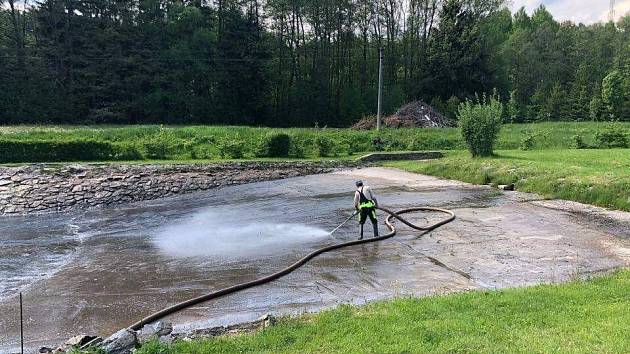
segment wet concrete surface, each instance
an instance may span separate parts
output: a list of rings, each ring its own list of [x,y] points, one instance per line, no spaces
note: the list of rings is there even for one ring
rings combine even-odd
[[[357,237],[357,221],[350,222],[332,236],[326,234],[351,213],[354,180],[361,178],[374,187],[381,203],[394,210],[422,205],[449,208],[456,212],[457,220],[422,237],[399,223],[399,235],[383,242],[347,248],[320,256],[292,274],[271,283],[191,308],[169,318],[179,330],[235,323],[254,319],[265,313],[293,314],[333,307],[341,303],[361,304],[370,301],[402,296],[416,296],[486,288],[490,289],[562,281],[630,265],[630,219],[625,212],[612,217],[560,201],[542,201],[535,195],[497,190],[382,168],[370,168],[229,187],[218,190],[114,208],[54,215],[0,218],[0,353],[15,351],[18,343],[18,291],[24,292],[26,347],[58,344],[75,334],[108,334],[170,304],[277,271],[316,248]],[[409,220],[421,224],[439,220],[441,214],[412,214]]]

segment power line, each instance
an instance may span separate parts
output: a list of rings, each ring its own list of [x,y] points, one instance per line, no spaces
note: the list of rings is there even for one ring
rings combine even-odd
[[[285,61],[297,61],[299,58],[285,57],[255,58],[168,58],[146,57],[132,56],[110,57],[88,57],[78,56],[72,61],[120,61],[133,60],[142,61],[165,62],[262,62]],[[49,61],[68,61],[68,58],[59,58],[28,55],[24,56],[24,58],[29,59]],[[328,56],[327,59],[345,60],[349,58],[348,56]],[[0,56],[0,59],[17,59],[18,55],[6,55],[4,56]],[[379,60],[379,58],[366,58],[365,60],[370,62]],[[309,57],[308,60],[318,60],[318,57]],[[363,61],[363,58],[359,58],[355,61]]]
[[[293,48],[274,48],[268,52],[252,53],[255,54],[262,55],[277,52],[292,52],[296,55],[313,54],[324,54],[327,52],[334,51],[334,44],[330,44],[330,46],[323,49],[315,49],[303,47]],[[166,52],[178,51],[178,49],[165,47],[167,48],[132,48],[126,49],[119,51],[124,55],[145,54],[147,55],[162,54]],[[379,48],[375,45],[369,45],[364,48],[362,47],[356,47],[344,48],[338,51],[344,53],[357,53],[362,54],[364,51],[368,54],[372,54],[377,55]],[[208,51],[200,50],[195,50],[185,49],[181,52],[198,55],[209,55]],[[31,53],[35,52],[40,52],[44,49],[35,47],[28,47],[23,50]],[[8,48],[0,48],[0,53],[5,52],[12,52],[16,49],[6,47]],[[89,48],[86,50],[97,50],[93,48]],[[117,51],[114,47],[112,50]]]

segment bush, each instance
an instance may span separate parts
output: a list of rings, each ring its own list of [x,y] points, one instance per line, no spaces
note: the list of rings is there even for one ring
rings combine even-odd
[[[166,159],[170,153],[171,147],[176,145],[175,139],[171,132],[164,128],[165,127],[160,126],[158,132],[151,135],[144,139],[143,145],[145,152],[146,157],[152,159]]]
[[[0,163],[39,162],[87,161],[98,161],[111,160],[112,158],[127,159],[128,156],[122,154],[118,156],[116,148],[111,143],[92,140],[80,140],[60,141],[38,140],[25,141],[17,140],[0,140]]]
[[[215,137],[211,135],[208,135],[204,136],[197,136],[193,138],[194,143],[195,145],[210,144],[215,144],[217,141]]]
[[[143,160],[144,158],[141,153],[134,144],[130,143],[113,143],[113,152],[110,156],[110,159],[118,161],[126,161]]]
[[[589,147],[589,145],[584,142],[583,136],[579,134],[576,134],[572,136],[572,145],[571,143],[572,148],[577,149],[588,149]]]
[[[384,149],[384,143],[380,136],[377,136],[372,139],[372,150],[375,151],[383,151]]]
[[[482,156],[489,156],[493,154],[493,148],[501,127],[501,120],[503,107],[501,102],[493,96],[488,101],[484,95],[484,98],[475,102],[467,101],[461,104],[458,111],[461,133],[466,143],[468,149],[473,157]]]
[[[215,150],[216,149],[211,146],[207,145],[193,145],[190,150],[190,155],[192,159],[211,159],[217,156],[215,154]]]
[[[222,158],[239,159],[244,158],[244,150],[245,142],[238,137],[232,139],[228,138],[222,141],[219,145],[219,152]]]
[[[284,133],[271,133],[264,136],[260,142],[257,149],[256,154],[257,157],[288,157],[290,152],[291,144],[291,138],[288,134]]]
[[[364,152],[369,151],[371,147],[370,139],[368,135],[362,135],[348,135],[345,141],[349,147],[349,153],[353,153]]]
[[[185,148],[189,153],[192,159],[210,159],[215,157],[214,153],[217,149],[217,140],[215,136],[209,135],[204,135],[202,136],[195,136],[190,139],[193,139],[184,143]]]
[[[532,133],[527,133],[524,138],[521,140],[519,148],[525,151],[530,150],[534,147],[536,135]]]
[[[151,159],[166,159],[169,149],[168,142],[161,140],[155,139],[151,139],[151,140],[144,142],[143,145],[147,157]]]
[[[430,149],[446,150],[450,150],[457,149],[461,147],[461,141],[457,139],[453,139],[448,137],[435,136],[431,135],[419,137],[414,137],[406,146],[406,150],[413,151],[418,151]]]
[[[387,151],[401,151],[406,149],[406,144],[399,140],[390,138],[386,141],[385,142],[384,150]]]
[[[292,139],[289,151],[289,156],[291,156],[297,158],[304,158],[306,155],[306,150],[305,146],[304,141],[295,139]]]
[[[315,140],[315,144],[317,148],[318,156],[323,157],[327,157],[331,156],[335,148],[335,146],[334,141],[330,138],[326,136],[322,135],[319,135]]]
[[[628,147],[628,143],[627,132],[620,128],[611,127],[605,130],[597,132],[595,138],[596,136],[597,146],[600,148],[624,148]]]

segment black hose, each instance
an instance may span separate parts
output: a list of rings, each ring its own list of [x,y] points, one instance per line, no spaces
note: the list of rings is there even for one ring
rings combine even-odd
[[[321,248],[310,253],[289,266],[273,274],[254,280],[239,284],[187,300],[168,307],[144,318],[128,327],[130,329],[136,331],[140,329],[144,326],[172,314],[195,305],[249,288],[267,283],[277,279],[292,272],[300,267],[310,260],[321,254],[334,250],[350,246],[380,241],[393,237],[396,233],[396,229],[391,222],[391,218],[396,218],[413,229],[428,232],[454,220],[456,215],[451,211],[444,209],[428,207],[419,207],[406,209],[395,212],[382,207],[377,208],[389,214],[385,221],[385,223],[390,230],[388,234],[378,237],[357,240],[336,244]],[[437,223],[424,227],[415,225],[400,217],[400,215],[417,211],[435,211],[449,214],[449,217]]]

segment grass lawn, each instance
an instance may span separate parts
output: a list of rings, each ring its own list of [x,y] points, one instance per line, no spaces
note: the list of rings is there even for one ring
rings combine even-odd
[[[417,150],[461,150],[465,148],[459,130],[455,128],[418,128],[384,129],[380,132],[345,129],[313,128],[266,128],[223,126],[169,126],[147,125],[111,126],[0,126],[0,163],[96,161],[189,160],[216,160],[228,158],[258,158],[257,149],[264,137],[271,133],[288,133],[292,139],[289,157],[298,158],[332,157],[339,158],[377,150],[392,151]],[[571,147],[577,134],[588,145],[596,144],[596,133],[611,127],[610,123],[584,122],[553,122],[530,124],[508,124],[503,126],[497,142],[497,149],[518,149],[526,139],[532,149],[565,149]],[[630,131],[630,123],[619,123],[615,128]]]
[[[355,353],[544,353],[630,353],[630,271],[624,270],[607,276],[559,285],[545,285],[496,291],[478,291],[417,299],[403,299],[374,303],[362,307],[344,306],[317,314],[281,320],[278,325],[253,334],[188,342],[177,342],[169,346],[153,343],[145,345],[136,354],[194,353],[229,353],[252,352],[277,353],[328,353],[332,352]]]
[[[400,168],[408,171],[479,184],[504,184],[515,183],[517,190],[537,193],[546,197],[565,199],[617,209],[630,211],[630,149],[610,149],[606,150],[534,150],[530,151],[508,150],[497,151],[497,157],[472,159],[466,151],[448,151],[444,159],[418,162],[414,161],[402,161],[385,163],[387,166]]]

